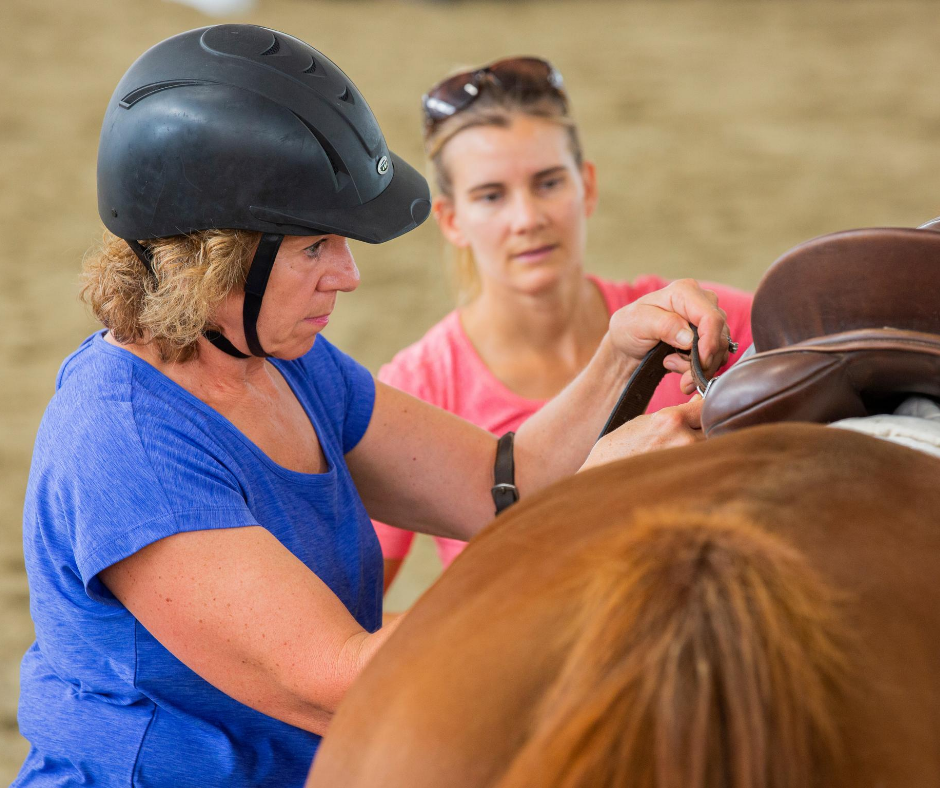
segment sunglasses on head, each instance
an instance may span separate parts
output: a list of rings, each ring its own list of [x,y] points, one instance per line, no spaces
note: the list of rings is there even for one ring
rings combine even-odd
[[[426,134],[431,133],[437,124],[467,108],[476,100],[487,83],[493,84],[505,92],[518,94],[523,98],[551,95],[561,99],[567,110],[567,100],[560,72],[544,59],[533,57],[516,57],[499,60],[479,69],[460,73],[447,78],[432,87],[422,98]]]

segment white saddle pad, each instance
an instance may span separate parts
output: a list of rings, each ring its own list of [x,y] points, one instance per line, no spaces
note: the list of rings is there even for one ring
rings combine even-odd
[[[891,441],[913,449],[922,451],[940,458],[940,405],[926,397],[910,397],[892,414],[846,419],[835,422],[829,426],[860,432],[878,438]]]

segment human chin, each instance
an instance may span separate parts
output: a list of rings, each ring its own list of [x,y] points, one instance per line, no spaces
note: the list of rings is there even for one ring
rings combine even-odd
[[[291,360],[299,358],[307,354],[312,349],[320,329],[311,332],[309,325],[302,324],[302,330],[296,331],[274,346],[273,350],[269,351],[271,355],[284,360]]]
[[[516,268],[512,273],[510,279],[515,290],[520,293],[535,294],[549,290],[556,286],[562,277],[562,267],[546,263],[538,266],[529,266]]]
[[[293,360],[301,357],[310,352],[314,345],[316,338],[316,334],[304,340],[296,340],[286,345],[282,348],[270,354],[282,360]]]

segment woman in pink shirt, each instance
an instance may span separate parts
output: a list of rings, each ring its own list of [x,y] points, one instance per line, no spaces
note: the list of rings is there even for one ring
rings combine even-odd
[[[583,271],[587,221],[597,204],[596,167],[583,158],[576,125],[571,117],[559,72],[539,58],[511,58],[444,79],[424,96],[425,142],[438,187],[432,210],[444,236],[456,250],[461,305],[428,331],[422,339],[399,353],[379,371],[379,379],[499,434],[512,431],[559,392],[588,364],[617,309],[670,283],[652,274],[639,277],[632,282],[608,282]],[[709,283],[727,317],[731,335],[742,349],[726,363],[731,364],[750,343],[750,294]],[[375,522],[385,561],[385,587],[387,591],[409,549],[414,533]],[[669,374],[656,391],[649,411],[689,400],[688,379]],[[466,545],[458,540],[435,538],[445,568]]]

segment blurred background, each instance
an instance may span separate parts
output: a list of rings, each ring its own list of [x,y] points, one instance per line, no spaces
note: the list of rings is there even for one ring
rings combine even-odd
[[[35,433],[61,361],[95,326],[76,298],[82,253],[101,235],[95,196],[95,161],[99,125],[112,89],[131,62],[150,45],[181,31],[221,21],[249,21],[276,28],[306,40],[340,64],[369,100],[393,150],[421,165],[419,97],[433,82],[457,66],[478,65],[508,54],[536,54],[548,58],[563,72],[588,155],[598,164],[601,200],[590,229],[588,268],[609,278],[631,278],[643,272],[708,278],[751,289],[774,258],[800,241],[834,230],[871,225],[916,225],[940,213],[940,34],[934,1],[720,2],[716,0],[501,2],[393,0],[215,0],[192,0],[194,7],[164,0],[1,0],[0,25],[6,34],[0,53],[0,465],[0,783],[10,783],[27,749],[16,726],[19,659],[33,638],[21,544],[22,502]],[[356,294],[342,296],[327,335],[374,371],[453,307],[453,291],[438,231],[431,220],[416,232],[382,247],[354,244],[363,282]],[[433,548],[421,540],[395,585],[389,609],[403,609],[433,580],[438,568]]]

